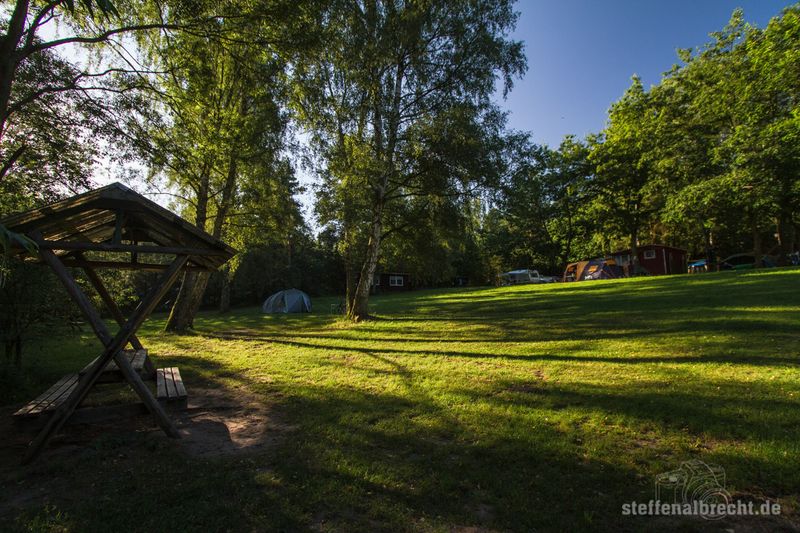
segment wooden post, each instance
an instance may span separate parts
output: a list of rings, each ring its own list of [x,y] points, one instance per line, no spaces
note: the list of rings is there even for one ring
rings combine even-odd
[[[76,254],[77,262],[81,267],[95,290],[100,297],[119,326],[123,326],[126,320],[124,316],[103,284],[101,279],[94,270],[85,260],[82,254]],[[137,350],[144,349],[142,344],[135,335],[131,335],[130,342],[133,348]]]
[[[104,352],[83,376],[74,390],[67,399],[54,413],[44,428],[32,442],[23,460],[24,464],[32,461],[60,428],[83,400],[109,361],[113,358],[125,377],[154,416],[161,427],[169,436],[177,438],[179,434],[163,409],[120,351],[128,342],[131,336],[141,325],[174,283],[182,268],[188,260],[188,256],[178,256],[156,284],[113,338],[91,303],[64,266],[50,250],[40,248],[39,252],[41,259],[52,268],[70,295],[79,307],[105,347]]]
[[[103,284],[101,279],[94,270],[85,261],[82,255],[78,253],[77,257],[78,263],[83,263],[82,268],[86,274],[96,291],[103,301],[117,323],[121,327],[125,324],[126,320],[124,316]],[[144,366],[145,372],[153,378],[155,378],[155,368],[149,357],[145,357]],[[135,334],[130,335],[130,343],[135,350],[143,350],[143,346]]]
[[[125,211],[121,209],[117,209],[115,216],[115,229],[112,242],[115,244],[121,244],[121,240],[123,228],[125,221]]]

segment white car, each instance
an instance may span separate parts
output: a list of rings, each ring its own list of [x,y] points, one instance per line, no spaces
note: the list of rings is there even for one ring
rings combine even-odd
[[[521,269],[507,272],[500,275],[502,285],[530,284],[551,283],[556,281],[556,279],[550,276],[543,276],[536,270]]]

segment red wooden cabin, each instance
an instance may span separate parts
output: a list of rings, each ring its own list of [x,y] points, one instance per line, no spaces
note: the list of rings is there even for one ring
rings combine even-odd
[[[655,275],[682,274],[687,272],[687,262],[688,256],[686,250],[662,245],[651,244],[639,246],[637,250],[637,254],[639,266],[645,270],[650,274]],[[622,250],[611,254],[614,260],[628,272],[631,261],[631,250]]]

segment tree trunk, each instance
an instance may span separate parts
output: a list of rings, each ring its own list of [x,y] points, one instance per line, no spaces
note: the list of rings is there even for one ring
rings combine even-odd
[[[572,214],[571,216],[571,212],[567,217],[567,231],[566,242],[563,250],[562,261],[562,266],[566,266],[569,262],[571,254],[573,235]]]
[[[216,238],[221,238],[222,232],[227,215],[230,209],[237,175],[237,160],[234,154],[230,156],[228,173],[223,187],[222,196],[215,215],[213,227],[211,234]],[[210,278],[211,272],[199,272],[193,289],[189,305],[190,322],[192,321],[201,307],[203,297],[207,288]]]
[[[191,273],[187,272],[184,276],[178,296],[165,326],[165,330],[179,333],[184,332],[193,327],[193,320],[200,308],[210,277],[210,272]],[[230,157],[228,173],[223,188],[221,201],[217,207],[212,235],[217,238],[221,237],[224,222],[231,205],[237,174],[237,157],[232,153]],[[196,214],[196,226],[205,232],[208,216],[208,204],[210,197],[210,183],[207,177],[201,183],[198,192]]]
[[[757,223],[754,217],[752,224],[753,250],[755,261],[755,268],[761,268],[763,265],[762,257],[763,255],[763,250],[761,234]]]
[[[794,238],[794,227],[792,223],[792,214],[791,207],[785,204],[781,206],[778,221],[778,226],[777,230],[778,236],[780,253],[778,259],[778,266],[786,266],[789,262],[789,255],[793,252]]]
[[[636,276],[639,272],[638,247],[638,229],[632,229],[630,237],[631,263],[630,261],[629,276]]]
[[[349,212],[345,210],[345,216],[343,222],[343,233],[342,240],[344,244],[342,252],[344,261],[346,282],[345,301],[345,314],[349,316],[353,307],[356,291],[357,278],[356,265],[356,260],[354,250],[351,216]]]
[[[194,312],[192,308],[193,296],[198,277],[198,272],[184,272],[178,295],[165,325],[165,331],[177,333],[183,333],[192,327]],[[205,232],[206,226],[210,184],[208,175],[201,178],[197,194],[195,225]]]
[[[15,78],[18,61],[17,49],[25,29],[25,23],[29,10],[29,0],[17,0],[5,33],[0,40],[0,139],[2,139],[8,117],[8,109],[11,97],[13,84]]]
[[[368,306],[371,286],[375,271],[379,254],[382,232],[382,210],[379,205],[373,216],[368,244],[366,257],[361,270],[359,279],[354,294],[353,304],[348,311],[348,318],[357,321],[369,318],[369,310]]]
[[[713,245],[711,236],[711,232],[707,228],[703,227],[703,232],[705,248],[706,264],[706,271],[716,271],[716,256],[713,249]],[[699,223],[701,224],[704,222],[700,219]]]
[[[346,275],[346,292],[345,299],[346,311],[349,315],[353,309],[356,291],[356,282],[357,278],[354,266],[351,260],[348,260],[345,265]]]
[[[222,270],[221,290],[220,294],[219,309],[220,313],[226,313],[230,311],[231,287],[230,268],[227,264]]]
[[[192,327],[193,316],[190,312],[190,304],[191,298],[197,278],[197,272],[185,271],[183,277],[182,282],[176,299],[173,305],[169,316],[165,326],[165,331],[179,333],[185,332]]]
[[[191,318],[192,328],[193,326],[193,319],[200,309],[204,295],[206,291],[210,278],[211,272],[199,272],[191,294],[191,297],[189,305],[189,311]]]

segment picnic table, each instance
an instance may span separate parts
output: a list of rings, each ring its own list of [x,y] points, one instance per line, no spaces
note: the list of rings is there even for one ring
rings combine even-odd
[[[145,381],[155,382],[156,398],[161,405],[172,409],[186,406],[187,400],[187,393],[178,368],[174,367],[156,369],[148,355],[148,351],[144,349],[138,350],[122,350],[121,355],[127,359],[132,369]],[[80,378],[88,373],[96,362],[96,358],[79,372],[65,375],[39,396],[26,404],[14,413],[14,417],[21,420],[28,420],[51,414],[68,399],[78,386]],[[105,367],[96,380],[96,384],[109,383],[124,383],[126,380],[123,372],[113,359]],[[82,409],[77,407],[76,412]]]
[[[43,429],[30,444],[23,462],[32,461],[52,437],[75,412],[98,383],[123,383],[129,385],[168,436],[178,438],[179,434],[164,408],[167,404],[185,405],[187,394],[179,370],[173,367],[157,369],[136,334],[141,325],[164,297],[183,271],[215,271],[236,253],[234,249],[166,209],[119,183],[115,183],[41,208],[10,216],[0,221],[10,231],[25,235],[36,244],[36,252],[21,246],[11,251],[21,257],[48,265],[82,313],[103,347],[102,353],[79,371],[64,376],[39,396],[18,410],[17,419],[49,416]],[[100,268],[141,270],[162,272],[159,278],[128,318],[124,316],[96,272]],[[81,269],[119,327],[114,335],[70,272],[69,266]]]

